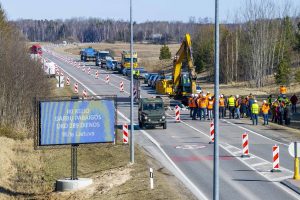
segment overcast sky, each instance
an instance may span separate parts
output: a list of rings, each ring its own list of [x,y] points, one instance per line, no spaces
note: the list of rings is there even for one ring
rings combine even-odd
[[[74,17],[86,17],[84,18],[95,17],[105,19],[118,19],[129,20],[129,0],[0,0],[1,3],[7,14],[9,20],[22,19],[66,19]],[[197,21],[200,18],[214,18],[214,0],[133,0],[133,19],[138,22],[143,22],[148,20],[181,21],[188,21],[191,16],[195,17]],[[236,13],[240,11],[243,4],[246,0],[220,0],[220,12],[221,20],[233,21],[232,20]],[[273,0],[277,3],[288,1],[292,2],[294,8],[300,8],[300,0]]]

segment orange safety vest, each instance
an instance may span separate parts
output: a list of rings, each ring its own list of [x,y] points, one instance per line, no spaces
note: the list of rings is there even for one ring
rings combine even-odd
[[[224,98],[220,98],[219,101],[219,105],[220,107],[224,107],[225,105],[225,99]]]
[[[268,114],[268,113],[270,109],[269,105],[267,104],[263,104],[262,109],[263,114]]]
[[[214,104],[214,100],[209,100],[208,103],[208,107],[207,108],[211,110],[213,109]]]
[[[200,108],[207,108],[207,105],[208,103],[205,97],[201,98],[199,98],[199,100],[198,104]]]
[[[280,94],[286,94],[287,92],[287,88],[283,86],[281,86],[280,89]]]
[[[191,97],[189,97],[188,102],[188,106],[191,107],[192,107],[192,102],[193,98]]]

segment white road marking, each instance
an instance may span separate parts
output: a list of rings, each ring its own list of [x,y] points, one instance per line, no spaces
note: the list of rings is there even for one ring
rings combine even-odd
[[[143,130],[138,130],[141,132],[154,144],[157,146],[157,147],[163,154],[166,158],[177,171],[188,183],[197,193],[196,197],[200,199],[207,200],[210,198],[207,198],[201,190],[187,177],[173,161],[162,148],[158,142],[145,131]],[[84,84],[64,70],[67,74],[81,85],[91,92],[93,95],[97,95],[96,93]],[[116,112],[124,119],[128,122],[130,122],[130,121],[124,114],[119,111]]]

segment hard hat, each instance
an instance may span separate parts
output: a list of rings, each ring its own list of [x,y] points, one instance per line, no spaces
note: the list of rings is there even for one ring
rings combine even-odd
[[[209,97],[209,100],[213,99],[211,98],[213,97]]]
[[[223,98],[223,94],[221,94],[220,97]]]
[[[208,94],[211,92],[207,91],[207,95]]]
[[[189,95],[192,97],[194,97],[194,94]]]
[[[264,100],[263,99],[263,103],[266,103],[268,101]]]
[[[236,98],[239,98],[239,95],[236,95]]]
[[[255,103],[257,103],[257,100],[254,100]]]
[[[206,97],[206,94],[204,92],[203,97]]]

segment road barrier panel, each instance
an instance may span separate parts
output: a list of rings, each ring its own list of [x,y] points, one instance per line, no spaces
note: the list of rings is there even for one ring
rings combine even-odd
[[[180,122],[180,108],[177,104],[175,107],[175,122],[178,122],[176,123]]]
[[[107,85],[108,84],[109,84],[110,79],[109,75],[106,75],[106,81],[105,79]]]
[[[85,72],[85,66],[83,66],[82,69],[83,72]]]
[[[215,134],[214,129],[214,124],[213,120],[210,124],[210,138],[211,142],[210,140],[209,144],[213,144],[214,142],[214,132]]]
[[[125,124],[123,126],[123,144],[128,144],[128,126],[129,125]]]
[[[154,189],[154,181],[153,178],[154,180],[153,172],[153,168],[150,168],[150,189]]]
[[[86,99],[87,97],[87,92],[85,88],[83,91],[83,99]]]
[[[91,68],[89,67],[87,71],[90,76],[91,73]]]
[[[74,86],[74,93],[78,94],[78,83],[75,83]]]
[[[99,78],[99,74],[98,70],[96,70],[95,77],[97,80]]]
[[[272,148],[273,154],[273,167],[271,171],[272,172],[280,172],[282,171],[278,168],[280,167],[279,162],[279,147],[278,145],[274,145]]]
[[[249,140],[247,132],[246,134],[245,132],[242,136],[242,156],[240,157],[250,157],[249,152]]]
[[[67,76],[66,81],[66,85],[69,86],[70,86],[70,78],[71,77]]]
[[[120,83],[120,92],[124,92],[124,84],[122,80]]]

